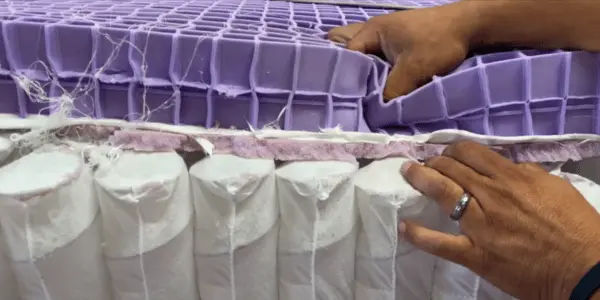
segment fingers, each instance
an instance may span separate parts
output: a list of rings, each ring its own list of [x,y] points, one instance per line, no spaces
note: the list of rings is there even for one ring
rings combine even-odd
[[[451,214],[464,192],[463,188],[452,180],[431,168],[414,163],[408,163],[403,165],[401,171],[409,184],[424,195],[436,201],[447,215]],[[480,219],[481,209],[473,198],[465,211],[460,221],[468,223]]]
[[[415,72],[411,65],[406,61],[407,55],[400,54],[394,66],[388,75],[387,81],[383,95],[385,101],[389,101],[411,92],[419,87],[422,75]]]
[[[492,178],[513,177],[518,176],[518,170],[517,165],[499,154],[491,150],[487,147],[478,143],[469,141],[463,141],[450,145],[443,151],[442,155],[452,158],[482,175]]]
[[[361,30],[356,33],[353,37],[347,44],[347,49],[361,52],[367,54],[373,54],[380,53],[381,49],[379,33],[375,26],[366,23]]]
[[[452,158],[445,156],[438,156],[426,160],[424,165],[437,171],[457,184],[465,189],[471,194],[476,196],[486,188],[489,178],[483,176],[472,169],[457,161]],[[478,199],[482,200],[479,196]]]
[[[365,26],[365,23],[354,23],[346,26],[338,27],[334,28],[328,32],[327,38],[335,42],[346,44]]]
[[[403,221],[399,226],[400,235],[413,245],[422,250],[433,255],[468,267],[476,256],[475,247],[468,237],[461,235],[454,235],[432,230],[414,223],[407,221]]]

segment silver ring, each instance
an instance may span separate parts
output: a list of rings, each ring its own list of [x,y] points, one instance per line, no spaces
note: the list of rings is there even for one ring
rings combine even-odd
[[[452,220],[457,221],[462,217],[470,202],[472,198],[470,194],[466,193],[464,193],[461,197],[454,209],[450,217]]]

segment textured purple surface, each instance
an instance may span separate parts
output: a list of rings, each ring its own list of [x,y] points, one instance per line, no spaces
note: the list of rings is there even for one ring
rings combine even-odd
[[[328,4],[346,6],[355,6],[369,8],[378,7],[385,8],[389,7],[406,8],[422,8],[436,6],[455,2],[458,0],[276,0],[279,1],[285,1],[301,3],[309,3]]]
[[[450,75],[439,78],[434,78],[433,82],[405,97],[401,97],[390,103],[384,104],[380,101],[372,101],[367,104],[366,114],[371,126],[389,132],[397,132],[410,134],[431,132],[440,129],[460,129],[485,135],[507,136],[549,135],[575,133],[600,133],[600,113],[599,104],[600,80],[598,72],[600,64],[600,55],[582,52],[563,52],[515,51],[484,55],[469,59]]]
[[[389,12],[385,10],[260,0],[185,0],[106,0],[34,1],[14,0],[0,8],[0,113],[13,113],[21,116],[56,111],[65,103],[74,106],[73,115],[216,127],[257,128],[270,125],[288,130],[315,130],[338,126],[347,131],[381,131],[410,134],[430,132],[439,129],[456,128],[484,134],[509,136],[572,133],[600,133],[598,118],[598,55],[575,52],[507,52],[475,57],[465,62],[452,74],[440,78],[407,96],[385,104],[380,100],[388,66],[379,59],[346,50],[324,39],[327,31],[337,26],[364,21],[371,17]],[[422,6],[436,5],[446,0],[416,1]]]
[[[244,128],[274,125],[284,129],[311,130],[341,126],[345,131],[369,131],[363,118],[362,105],[368,96],[377,97],[376,84],[368,83],[385,78],[372,78],[376,65],[382,63],[360,54],[346,51],[324,39],[327,31],[337,26],[364,20],[387,11],[337,7],[328,5],[296,4],[258,0],[136,1],[17,1],[0,8],[2,42],[0,50],[0,91],[4,97],[0,112],[25,115],[56,111],[64,101],[47,101],[47,97],[59,97],[66,92],[74,99],[75,115],[196,125]],[[31,95],[29,82],[21,83],[27,89],[17,88],[13,79],[15,75],[40,83]]]

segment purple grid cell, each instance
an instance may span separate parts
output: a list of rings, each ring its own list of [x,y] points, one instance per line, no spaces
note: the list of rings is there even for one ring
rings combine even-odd
[[[568,134],[571,133],[596,133],[598,129],[598,108],[599,100],[597,96],[592,97],[580,97],[567,99],[567,104],[565,116],[564,133]]]
[[[527,118],[525,111],[525,104],[512,104],[507,106],[492,108],[490,110],[490,117],[491,133],[496,136],[511,136],[515,135],[522,136],[530,135],[527,129],[528,125]]]
[[[45,40],[48,62],[54,73],[59,77],[65,78],[74,77],[82,77],[90,75],[92,71],[93,45],[92,36],[92,29],[94,22],[82,20],[66,20],[62,22],[46,26]]]
[[[0,114],[8,114],[21,115],[18,90],[13,79],[9,76],[3,75],[5,76],[0,76],[0,92],[2,105],[0,105]]]
[[[530,103],[530,109],[532,118],[533,132],[536,135],[550,135],[555,134],[561,130],[558,120],[560,120],[564,102],[562,99],[556,99]]]

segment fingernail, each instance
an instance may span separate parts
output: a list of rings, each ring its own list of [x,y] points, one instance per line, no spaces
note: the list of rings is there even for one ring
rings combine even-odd
[[[408,162],[403,163],[401,167],[400,172],[403,176],[405,176],[407,171],[414,163],[415,162],[410,161],[406,161]]]
[[[401,221],[398,225],[398,231],[400,234],[404,234],[406,231],[406,225],[405,223]]]

